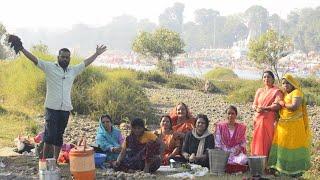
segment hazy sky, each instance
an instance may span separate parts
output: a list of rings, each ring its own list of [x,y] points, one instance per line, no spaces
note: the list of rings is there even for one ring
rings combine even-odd
[[[193,21],[194,15],[194,10],[202,8],[210,8],[219,11],[223,15],[228,15],[240,12],[243,12],[252,5],[260,5],[266,8],[271,14],[276,13],[285,18],[290,11],[299,8],[310,7],[314,8],[320,5],[320,0],[0,0],[0,22],[5,25],[8,31],[13,31],[17,28],[24,27],[35,29],[44,28],[51,30],[60,29],[69,29],[74,24],[82,23],[94,26],[100,26],[109,23],[113,17],[119,16],[125,14],[134,16],[138,18],[138,20],[147,18],[156,23],[158,23],[158,16],[163,12],[165,8],[172,6],[176,2],[182,2],[185,6],[184,15],[185,21]],[[17,11],[16,15],[10,11],[15,8]]]

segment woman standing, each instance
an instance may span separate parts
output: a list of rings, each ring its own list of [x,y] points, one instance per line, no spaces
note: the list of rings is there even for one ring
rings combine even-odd
[[[188,161],[192,163],[198,164],[205,167],[209,167],[209,160],[208,153],[207,149],[212,149],[215,147],[214,142],[214,136],[208,132],[209,121],[206,115],[200,114],[199,114],[196,119],[196,123],[195,127],[192,131],[187,133],[184,140],[182,150],[182,154],[184,158]]]
[[[304,95],[301,89],[300,83],[295,79],[294,79],[292,75],[286,74],[282,79],[282,85],[285,92],[285,96],[283,101],[279,101],[278,104],[282,107],[280,111],[280,118],[276,128],[274,137],[271,149],[268,163],[271,168],[275,169],[281,173],[293,176],[300,176],[304,172],[310,168],[310,148],[311,136],[306,107],[304,100]]]
[[[273,85],[275,80],[274,75],[271,71],[265,71],[263,74],[263,79],[264,87],[260,88],[256,91],[255,98],[252,106],[255,111],[254,122],[254,126],[253,137],[251,147],[251,155],[261,155],[268,156],[271,146],[274,133],[274,128],[277,116],[276,114],[280,107],[276,102],[282,99],[283,95],[279,88]]]
[[[169,163],[169,159],[174,159],[178,160],[182,157],[180,156],[181,146],[181,141],[182,141],[180,137],[178,137],[177,133],[174,132],[172,128],[172,124],[170,116],[166,115],[165,115],[161,117],[160,128],[160,129],[155,131],[154,133],[161,139],[163,144],[164,150],[162,154],[162,165],[168,165]]]
[[[216,148],[218,148],[230,153],[226,170],[229,173],[233,173],[239,171],[246,171],[247,169],[246,142],[246,125],[237,122],[236,119],[238,112],[236,107],[231,105],[226,109],[227,117],[227,122],[222,122],[217,124],[215,134],[215,144]]]

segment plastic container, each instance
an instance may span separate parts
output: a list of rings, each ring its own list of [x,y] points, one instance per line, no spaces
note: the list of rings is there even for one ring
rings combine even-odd
[[[266,158],[268,157],[264,156],[249,156],[248,159],[249,166],[251,175],[254,176],[259,176],[263,175],[266,167]]]
[[[70,162],[70,171],[73,177],[73,179],[78,180],[94,180],[96,177],[95,171],[94,154],[93,148],[86,145],[86,141],[87,140],[83,139],[77,144],[79,145],[75,147],[69,152]],[[85,143],[82,145],[83,141]]]
[[[209,172],[214,174],[221,175],[225,174],[227,162],[229,157],[229,152],[226,152],[222,150],[218,149],[208,149],[209,161],[210,170]]]
[[[96,153],[94,154],[95,166],[98,167],[102,166],[105,161],[107,156],[105,155],[107,154],[100,153]]]

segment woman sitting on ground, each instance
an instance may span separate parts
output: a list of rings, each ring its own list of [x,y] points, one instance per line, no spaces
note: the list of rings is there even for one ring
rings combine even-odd
[[[246,171],[247,169],[246,142],[246,126],[243,124],[236,121],[236,118],[238,114],[237,107],[230,105],[226,111],[227,115],[227,121],[218,123],[216,127],[215,134],[215,144],[216,148],[218,148],[230,153],[226,169],[227,173],[232,173],[240,171]]]
[[[128,172],[133,172],[137,170],[142,170],[147,173],[154,172],[159,168],[161,164],[161,157],[160,159],[161,150],[160,152],[161,142],[153,132],[149,131],[145,128],[144,122],[141,118],[136,118],[131,121],[131,134],[127,137],[122,145],[122,148],[117,160],[114,164],[115,169],[118,170]]]
[[[169,159],[173,159],[178,160],[182,157],[180,155],[181,147],[181,143],[182,139],[174,132],[172,128],[172,124],[170,116],[166,115],[165,115],[161,117],[160,128],[160,129],[155,131],[154,133],[162,140],[163,146],[162,161],[162,165],[168,165],[169,163]]]
[[[186,134],[185,137],[183,144],[182,150],[182,154],[186,160],[192,163],[198,164],[205,167],[209,167],[209,165],[208,154],[207,149],[212,149],[215,147],[214,142],[214,136],[208,132],[209,121],[207,116],[202,114],[199,114],[196,119],[195,128],[191,131]]]
[[[181,102],[170,112],[170,116],[172,120],[173,129],[175,132],[179,132],[181,137],[183,138],[185,134],[186,133],[190,131],[194,128],[195,120],[191,114],[189,109],[186,104]]]
[[[121,144],[123,143],[124,139],[124,138],[121,134],[120,130],[116,128],[112,125],[112,120],[110,116],[106,114],[107,115],[102,115],[99,121],[99,127],[97,128],[96,139],[96,143],[99,147],[101,151],[107,155],[107,161],[115,161],[117,158],[121,150]]]

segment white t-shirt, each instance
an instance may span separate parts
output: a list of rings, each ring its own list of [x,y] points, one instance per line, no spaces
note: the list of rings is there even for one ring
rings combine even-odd
[[[38,60],[37,68],[38,67],[46,73],[46,94],[45,107],[50,109],[68,111],[72,110],[73,108],[71,101],[71,90],[75,77],[81,73],[85,68],[84,62],[74,66],[69,66],[65,72],[62,67],[60,67],[58,63],[51,62],[40,60]]]

